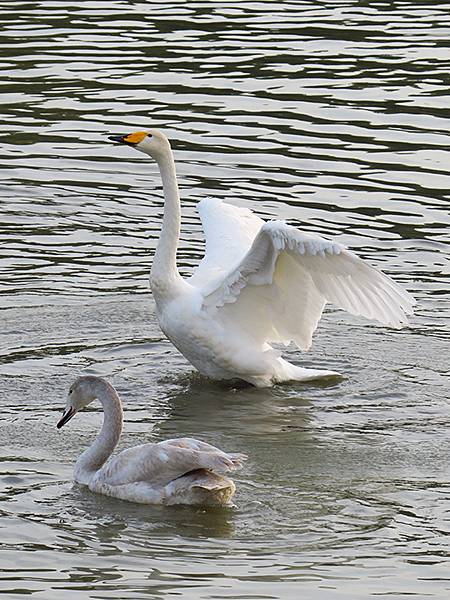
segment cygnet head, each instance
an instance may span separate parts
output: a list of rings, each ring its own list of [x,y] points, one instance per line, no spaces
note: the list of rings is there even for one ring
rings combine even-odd
[[[97,389],[99,384],[102,380],[99,378],[91,376],[82,376],[77,379],[70,387],[66,404],[63,414],[57,425],[58,429],[67,423],[76,413],[84,408],[92,402],[98,397]]]
[[[156,160],[169,153],[170,153],[170,144],[166,136],[162,133],[156,130],[150,130],[145,132],[141,131],[132,133],[130,134],[109,136],[109,139],[116,142],[128,145],[136,149],[149,155]]]

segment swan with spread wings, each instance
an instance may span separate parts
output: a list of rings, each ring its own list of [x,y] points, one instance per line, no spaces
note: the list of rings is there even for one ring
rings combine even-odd
[[[157,317],[162,330],[180,352],[203,374],[214,379],[240,379],[260,387],[291,380],[304,381],[340,375],[333,371],[303,368],[286,361],[271,344],[293,342],[304,351],[309,349],[313,335],[326,303],[397,329],[405,324],[414,304],[412,296],[390,278],[361,259],[342,245],[299,230],[281,221],[264,222],[249,210],[207,197],[197,205],[206,236],[206,254],[189,279],[182,278],[177,268],[176,255],[180,232],[180,201],[174,161],[169,141],[163,133],[152,130],[117,136],[109,136],[111,140],[128,145],[152,157],[158,164],[163,184],[164,210],[161,233],[151,270],[150,283],[156,306]]]

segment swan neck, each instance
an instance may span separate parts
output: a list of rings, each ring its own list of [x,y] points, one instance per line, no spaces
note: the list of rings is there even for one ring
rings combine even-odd
[[[169,144],[167,149],[157,160],[160,171],[162,181],[164,198],[164,213],[161,231],[151,271],[151,280],[152,288],[170,287],[176,284],[180,278],[176,262],[176,257],[178,244],[180,233],[180,201],[174,160]]]
[[[98,471],[112,454],[121,436],[123,424],[123,412],[121,402],[117,393],[110,384],[103,380],[96,383],[96,396],[102,405],[104,413],[102,428],[99,434],[90,447],[81,455],[76,464],[75,469],[75,479],[77,482],[87,484],[92,476]]]

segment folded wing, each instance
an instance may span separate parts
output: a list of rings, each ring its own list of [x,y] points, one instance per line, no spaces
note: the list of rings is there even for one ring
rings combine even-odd
[[[165,485],[189,472],[199,469],[205,469],[217,473],[224,473],[233,471],[241,467],[246,455],[227,453],[211,445],[192,438],[176,438],[157,443],[140,445],[123,451],[107,463],[104,469],[104,479],[111,485],[121,485],[141,481],[148,482],[155,486]]]

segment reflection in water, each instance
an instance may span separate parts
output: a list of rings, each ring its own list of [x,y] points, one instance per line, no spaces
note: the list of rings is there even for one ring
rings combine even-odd
[[[331,2],[156,2],[103,0],[56,3],[0,1],[3,76],[0,89],[4,160],[0,172],[0,308],[2,316],[0,440],[1,593],[12,599],[28,594],[51,600],[80,593],[87,598],[155,598],[178,595],[190,600],[214,597],[297,599],[300,591],[311,600],[337,595],[353,600],[371,595],[448,597],[449,515],[448,337],[449,333],[448,258],[448,2]],[[204,244],[194,204],[209,194],[252,208],[265,219],[276,217],[346,244],[404,284],[420,301],[410,328],[400,331],[383,330],[330,308],[317,332],[311,354],[288,349],[289,359],[306,367],[316,364],[348,375],[339,385],[286,385],[270,390],[224,387],[197,376],[163,337],[155,323],[147,280],[162,213],[161,186],[156,166],[106,142],[106,135],[151,127],[163,127],[175,149],[182,195],[183,223],[179,261],[186,276],[199,261]],[[223,447],[248,452],[250,461],[237,477],[236,509],[221,511],[135,506],[89,493],[71,484],[72,465],[100,426],[101,414],[94,407],[62,434],[54,429],[70,382],[81,372],[109,377],[125,400],[126,421],[123,447],[178,435],[194,435]]]
[[[65,524],[72,529],[76,529],[78,520],[82,520],[90,529],[97,543],[114,545],[115,550],[119,548],[124,539],[127,543],[131,540],[135,548],[146,548],[151,552],[157,552],[157,547],[149,543],[149,538],[157,540],[160,536],[163,540],[171,533],[193,539],[207,537],[230,537],[233,532],[233,508],[214,508],[210,510],[194,507],[177,506],[169,507],[137,505],[93,494],[84,488],[75,485],[70,494],[70,503],[72,510],[66,512]]]
[[[184,429],[182,434],[191,436],[209,433],[211,429],[219,434],[222,428],[239,436],[260,438],[261,435],[276,435],[286,427],[294,425],[300,429],[308,430],[310,418],[305,409],[310,403],[302,395],[302,386],[298,384],[286,385],[275,388],[265,388],[259,389],[236,382],[237,384],[211,381],[195,372],[189,377],[178,378],[178,384],[183,384],[183,388],[167,397],[167,406],[169,410],[164,420],[158,424],[158,434],[162,437],[172,437],[180,434],[180,429]],[[324,389],[333,384],[324,382],[307,385],[313,389]]]

